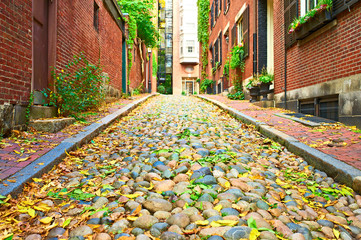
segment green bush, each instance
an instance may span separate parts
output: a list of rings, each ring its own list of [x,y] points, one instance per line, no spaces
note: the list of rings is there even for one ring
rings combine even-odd
[[[230,65],[231,69],[233,69],[240,68],[242,71],[243,73],[245,64],[244,59],[244,51],[243,44],[241,44],[233,47],[231,53]]]
[[[157,89],[158,92],[162,94],[164,94],[166,90],[164,86],[163,85],[159,85]]]
[[[234,94],[229,93],[227,96],[229,99],[234,100],[244,100],[244,93],[241,91],[239,91]]]
[[[54,80],[55,89],[56,89],[55,93],[49,91],[48,96],[52,99],[49,101],[58,107],[60,115],[64,115],[75,114],[97,106],[105,100],[105,93],[104,84],[110,80],[102,76],[102,69],[98,66],[90,64],[84,55],[82,53],[78,56],[74,56],[74,60],[69,62],[62,70],[54,69],[52,73]]]
[[[182,95],[185,96],[186,96],[186,92],[184,91],[182,91]]]
[[[214,82],[213,80],[209,79],[204,79],[201,84],[200,87],[201,92],[206,92],[207,88],[213,84]]]

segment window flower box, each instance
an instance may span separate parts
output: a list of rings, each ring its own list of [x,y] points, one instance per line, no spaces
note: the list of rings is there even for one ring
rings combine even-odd
[[[323,9],[323,10],[319,12],[314,16],[306,21],[305,23],[300,25],[299,27],[295,29],[295,36],[297,40],[301,40],[308,36],[322,27],[331,21],[332,17],[331,16],[331,12],[325,9]]]

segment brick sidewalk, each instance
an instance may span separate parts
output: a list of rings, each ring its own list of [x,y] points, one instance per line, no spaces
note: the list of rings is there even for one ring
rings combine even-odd
[[[12,137],[0,140],[0,182],[6,186],[7,182],[16,181],[15,179],[11,179],[11,176],[28,165],[35,160],[55,147],[65,139],[80,132],[87,126],[110,114],[115,112],[128,104],[148,95],[146,94],[135,96],[133,100],[123,99],[110,103],[103,107],[96,113],[92,112],[84,113],[86,122],[82,123],[78,122],[69,126],[57,133],[24,132],[19,132],[15,131]]]
[[[346,126],[342,124],[338,124],[334,126],[309,127],[297,122],[284,118],[273,115],[279,113],[287,113],[291,112],[284,109],[274,108],[263,108],[256,106],[245,100],[244,101],[230,100],[226,97],[219,95],[203,95],[205,96],[223,103],[228,106],[238,110],[245,114],[263,122],[295,138],[304,143],[352,166],[361,170],[361,133],[356,133],[357,129],[354,127]]]

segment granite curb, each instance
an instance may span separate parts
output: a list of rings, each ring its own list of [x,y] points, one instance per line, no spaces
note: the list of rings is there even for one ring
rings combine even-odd
[[[309,146],[299,141],[295,138],[280,131],[272,127],[267,124],[247,115],[220,102],[203,96],[196,96],[201,99],[210,102],[224,110],[237,119],[238,119],[245,123],[254,125],[259,132],[271,139],[278,142],[286,147],[291,152],[302,157],[311,165],[320,170],[325,172],[337,181],[354,189],[357,193],[361,194],[361,171],[331,156]]]
[[[0,194],[6,196],[10,194],[14,196],[18,195],[22,190],[25,184],[32,181],[32,178],[36,178],[40,177],[45,173],[51,170],[54,166],[62,161],[66,157],[67,153],[85,144],[91,140],[115,121],[120,118],[125,116],[131,112],[131,111],[150,98],[155,96],[158,94],[153,94],[135,101],[129,104],[115,112],[88,126],[81,132],[71,137],[64,140],[57,146],[22,169],[9,178],[17,180],[14,182],[6,182],[7,186],[0,184]]]

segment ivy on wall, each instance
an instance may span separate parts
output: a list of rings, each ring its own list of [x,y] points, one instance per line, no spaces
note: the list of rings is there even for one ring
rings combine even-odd
[[[128,31],[129,35],[127,40],[128,50],[128,73],[131,69],[133,60],[132,50],[134,47],[134,40],[137,38],[141,40],[147,47],[153,48],[157,46],[159,38],[159,34],[156,27],[152,21],[152,18],[154,18],[153,11],[155,4],[154,0],[118,0],[118,4],[120,7],[123,13],[128,13],[129,16],[127,21],[128,27]]]
[[[210,3],[209,0],[199,0],[197,1],[198,11],[198,40],[201,44],[201,52],[202,50],[201,59],[202,65],[201,74],[203,80],[207,77],[206,68],[207,64],[208,66],[208,52],[209,30],[209,18],[210,6],[209,8]]]

